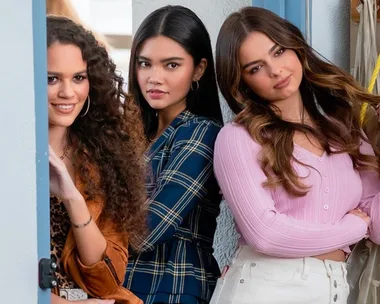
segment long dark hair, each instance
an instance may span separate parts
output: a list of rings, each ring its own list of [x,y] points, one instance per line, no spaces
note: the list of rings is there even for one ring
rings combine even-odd
[[[217,79],[222,93],[232,110],[236,115],[235,122],[244,126],[255,141],[263,147],[262,158],[262,167],[268,179],[264,185],[271,188],[282,186],[290,193],[297,196],[306,194],[308,187],[301,182],[291,163],[293,159],[293,136],[296,131],[311,135],[317,139],[320,144],[327,153],[348,153],[351,158],[356,169],[373,169],[380,170],[375,157],[362,154],[359,149],[361,140],[368,141],[363,135],[360,125],[358,112],[353,108],[359,108],[364,101],[374,106],[380,102],[380,96],[374,96],[367,93],[355,80],[352,76],[343,70],[321,59],[307,43],[299,29],[288,21],[265,9],[253,7],[246,7],[228,17],[222,26],[217,39],[216,56]],[[239,51],[242,44],[251,32],[255,31],[263,33],[280,46],[295,51],[303,67],[303,79],[300,86],[300,90],[304,108],[312,120],[314,127],[301,123],[294,123],[281,119],[276,109],[249,89],[242,79],[239,61]],[[338,149],[333,151],[331,147]]]
[[[143,165],[143,155],[145,148],[145,139],[139,110],[131,98],[123,92],[123,80],[115,70],[116,66],[109,57],[107,52],[91,33],[69,19],[62,17],[47,16],[47,47],[57,43],[76,46],[81,50],[83,59],[87,64],[87,73],[89,78],[90,88],[89,94],[91,102],[88,113],[84,117],[79,116],[70,127],[69,134],[74,146],[74,163],[79,172],[79,176],[85,182],[87,194],[91,197],[102,197],[105,203],[101,218],[111,222],[121,232],[127,232],[132,246],[137,245],[140,236],[146,233],[146,211],[144,207],[145,197],[145,185]],[[98,182],[94,179],[92,167],[97,169],[99,178]],[[85,104],[83,112],[88,105]]]
[[[196,14],[189,9],[181,6],[166,6],[156,10],[146,17],[138,29],[134,37],[131,50],[131,58],[129,70],[129,91],[135,98],[137,103],[141,109],[145,130],[146,137],[150,137],[157,129],[157,119],[155,110],[151,108],[143,96],[138,84],[136,75],[137,57],[142,45],[147,39],[161,35],[172,39],[178,43],[193,57],[195,67],[199,64],[202,58],[207,59],[207,67],[205,73],[199,81],[199,89],[197,90],[195,85],[194,90],[190,90],[186,99],[187,105],[187,109],[194,114],[214,119],[221,122],[222,116],[219,101],[218,92],[214,68],[214,62],[210,38],[206,28]]]

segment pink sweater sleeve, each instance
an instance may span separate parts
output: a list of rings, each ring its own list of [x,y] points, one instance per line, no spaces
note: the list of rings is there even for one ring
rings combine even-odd
[[[371,219],[370,232],[370,238],[375,244],[380,244],[380,181],[379,174],[373,170],[371,171],[364,171],[360,172],[362,182],[363,190],[360,206],[362,210],[366,212],[370,215]],[[361,151],[363,154],[374,155],[374,152],[369,143],[363,142],[361,147]]]
[[[245,129],[235,124],[227,124],[219,134],[215,145],[214,166],[215,173],[224,196],[228,203],[234,216],[235,221],[248,245],[253,247],[259,252],[273,256],[294,258],[318,255],[340,249],[357,242],[364,237],[367,231],[367,225],[363,220],[356,216],[348,214],[335,224],[314,223],[295,219],[280,213],[276,210],[275,203],[272,199],[270,191],[261,185],[267,179],[257,159],[261,148],[258,144],[253,141]]]

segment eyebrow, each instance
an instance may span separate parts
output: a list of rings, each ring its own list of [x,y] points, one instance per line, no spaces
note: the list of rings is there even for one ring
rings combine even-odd
[[[262,60],[257,60],[250,62],[244,65],[242,68],[244,70],[251,66],[252,65],[253,65],[260,62]],[[269,49],[268,54],[271,54],[279,45],[277,44],[275,44]]]
[[[48,70],[48,74],[51,75],[56,75],[60,76],[63,74],[59,72],[49,71]],[[74,75],[84,74],[87,73],[87,70],[84,70],[74,73]]]
[[[172,61],[182,61],[185,59],[181,57],[168,57],[170,58],[166,58],[159,61],[162,63],[164,63]],[[148,58],[143,56],[137,56],[137,60],[139,60],[152,61]]]

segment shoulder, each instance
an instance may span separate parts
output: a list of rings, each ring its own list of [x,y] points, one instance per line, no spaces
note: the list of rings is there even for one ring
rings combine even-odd
[[[185,121],[176,129],[176,133],[175,137],[178,138],[198,140],[207,139],[215,140],[222,127],[220,123],[202,116],[193,115],[192,117]]]
[[[233,122],[229,122],[231,123],[227,123],[222,129],[219,135],[219,137],[223,137],[233,135],[237,135],[242,136],[249,135],[246,129],[242,126]]]
[[[261,151],[261,146],[253,140],[252,136],[250,135],[245,127],[232,122],[225,125],[218,134],[216,141],[216,148],[227,147],[225,148],[232,147],[239,147],[242,149],[246,149],[253,150],[257,152]]]

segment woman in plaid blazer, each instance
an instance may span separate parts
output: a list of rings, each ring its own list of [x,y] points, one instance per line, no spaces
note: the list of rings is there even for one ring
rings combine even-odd
[[[129,91],[134,95],[142,113],[146,136],[150,143],[146,158],[150,170],[147,180],[147,188],[149,200],[149,218],[150,234],[141,244],[141,253],[134,255],[128,265],[124,286],[131,290],[147,304],[154,303],[184,303],[188,304],[209,303],[217,278],[220,274],[218,264],[214,258],[212,245],[221,198],[213,170],[213,152],[215,139],[221,127],[222,116],[220,110],[211,44],[207,30],[199,18],[189,9],[179,6],[166,6],[151,13],[143,22],[135,34],[131,52],[131,60],[129,74]]]

